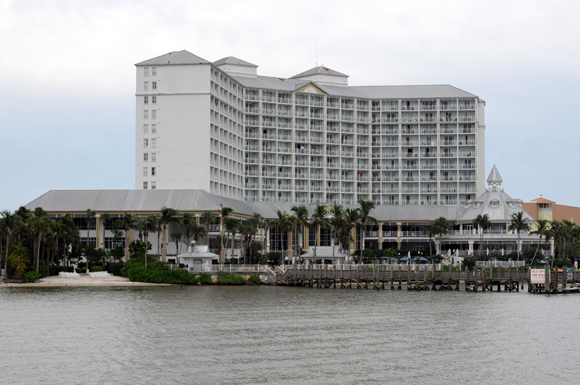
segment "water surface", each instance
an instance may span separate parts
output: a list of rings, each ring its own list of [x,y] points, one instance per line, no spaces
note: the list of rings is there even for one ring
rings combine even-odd
[[[387,383],[407,384],[480,383],[580,383],[577,348],[580,342],[576,332],[580,317],[580,295],[545,296],[522,293],[415,292],[243,286],[238,287],[197,286],[188,287],[0,289],[0,383],[7,384],[318,384],[364,384]]]

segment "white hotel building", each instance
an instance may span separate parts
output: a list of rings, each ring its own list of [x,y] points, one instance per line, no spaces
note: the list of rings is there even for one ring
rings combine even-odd
[[[316,203],[331,202],[354,205],[361,197],[378,205],[463,205],[485,193],[485,138],[484,101],[477,96],[449,85],[391,86],[348,86],[348,76],[325,67],[316,67],[289,78],[259,76],[255,65],[230,56],[212,63],[184,50],[173,52],[136,64],[136,189],[202,189],[217,195],[252,202]]]

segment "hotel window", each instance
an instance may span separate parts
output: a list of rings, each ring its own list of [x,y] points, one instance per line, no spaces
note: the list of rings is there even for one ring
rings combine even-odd
[[[156,76],[157,74],[157,69],[156,67],[152,67],[152,76]]]
[[[151,129],[151,133],[156,133],[156,124],[152,124]]]
[[[144,96],[144,104],[148,104],[148,96]]]
[[[148,160],[148,153],[144,153],[143,156],[143,161],[147,162]]]
[[[147,82],[144,82],[144,90],[148,90],[148,88],[149,82],[145,81]]]
[[[146,177],[148,176],[148,169],[147,167],[143,167],[143,176]]]
[[[156,148],[156,138],[152,138],[151,141],[151,146],[152,148]]]
[[[148,182],[144,181],[146,182],[143,182],[143,189],[148,189]]]
[[[151,160],[152,162],[156,162],[156,153],[151,153]]]
[[[149,76],[149,67],[144,67],[144,76]]]
[[[155,90],[157,89],[157,83],[158,82],[154,81],[152,83],[152,89]]]
[[[152,104],[156,104],[156,100],[157,102],[156,96],[152,96]]]
[[[144,110],[144,119],[148,119],[148,110]]]
[[[156,169],[157,168],[153,167],[151,169],[151,176],[155,176],[156,174]]]
[[[146,148],[148,147],[148,139],[143,139],[143,147]]]
[[[157,182],[153,181],[151,183],[151,188],[152,190],[156,189],[156,183]]]
[[[148,134],[148,124],[144,124],[143,127],[143,132],[144,134]]]
[[[152,119],[156,119],[156,110],[152,110],[151,113],[151,117]]]

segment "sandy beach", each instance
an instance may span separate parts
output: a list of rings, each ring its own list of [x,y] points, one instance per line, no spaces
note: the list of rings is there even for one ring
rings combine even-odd
[[[81,274],[78,279],[66,278],[62,278],[58,276],[50,276],[33,283],[6,283],[3,281],[0,282],[0,287],[80,287],[125,287],[148,286],[167,286],[170,284],[161,284],[137,282],[132,282],[127,278],[112,275],[107,278],[92,278],[87,274]]]

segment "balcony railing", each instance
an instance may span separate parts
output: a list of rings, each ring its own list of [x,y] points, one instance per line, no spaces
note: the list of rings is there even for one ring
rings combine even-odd
[[[383,201],[383,205],[399,205],[399,201],[397,200],[393,201],[389,200],[385,200],[387,201]]]

